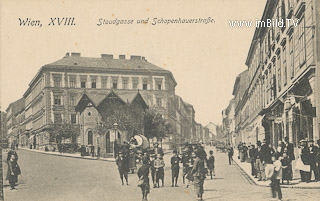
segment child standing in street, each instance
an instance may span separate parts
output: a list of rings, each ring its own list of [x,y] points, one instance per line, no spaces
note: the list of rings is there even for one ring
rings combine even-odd
[[[215,166],[214,165],[215,159],[213,155],[213,151],[211,149],[209,153],[210,154],[209,159],[207,161],[207,165],[210,172],[211,179],[213,179],[214,171]]]
[[[273,174],[271,178],[271,183],[272,197],[275,198],[276,198],[276,195],[278,195],[278,200],[281,200],[282,198],[282,194],[280,184],[280,179],[282,179],[282,167],[281,163],[279,159],[279,155],[278,154],[274,154],[272,157],[273,167],[274,165],[274,170]]]
[[[155,161],[154,160],[154,165],[156,172],[156,187],[160,187],[159,182],[160,178],[162,181],[162,188],[164,185],[164,168],[165,164],[163,159],[161,155],[159,154],[157,154],[157,157]]]

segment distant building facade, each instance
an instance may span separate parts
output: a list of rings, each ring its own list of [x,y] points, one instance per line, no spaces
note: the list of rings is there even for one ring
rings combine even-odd
[[[102,54],[100,58],[96,58],[82,57],[80,53],[67,53],[65,57],[55,62],[43,66],[38,72],[30,83],[29,87],[23,96],[24,104],[23,111],[19,114],[20,124],[20,139],[19,144],[22,146],[30,146],[34,148],[43,150],[47,147],[54,148],[50,146],[56,143],[51,139],[49,131],[53,124],[66,124],[78,127],[82,138],[77,139],[78,144],[90,145],[88,136],[90,130],[85,126],[86,122],[83,121],[83,112],[76,111],[76,107],[85,95],[90,98],[94,99],[92,104],[96,107],[99,105],[97,101],[101,101],[105,98],[112,92],[125,103],[132,101],[134,96],[138,94],[142,97],[143,102],[150,108],[154,109],[173,124],[177,135],[181,136],[181,141],[187,141],[192,138],[193,133],[192,126],[195,112],[191,104],[182,103],[182,99],[177,102],[177,97],[175,94],[175,87],[177,84],[171,72],[161,68],[147,61],[144,57],[138,56],[132,56],[127,59],[125,55],[121,55],[116,59],[112,55]],[[97,134],[93,133],[93,139],[92,143],[97,141]],[[93,119],[97,123],[101,119]],[[144,131],[140,129],[139,134]]]
[[[319,41],[319,31],[316,27],[319,23],[319,15],[315,15],[320,9],[313,10],[320,4],[316,0],[304,1],[299,1],[269,0],[266,4],[261,20],[262,22],[268,19],[277,20],[283,20],[285,26],[281,27],[257,27],[254,34],[246,61],[248,67],[247,74],[248,81],[240,83],[243,76],[238,76],[236,80],[234,89],[235,103],[236,134],[238,135],[238,141],[242,141],[248,143],[255,143],[264,139],[273,145],[277,145],[279,140],[289,137],[289,142],[290,140],[296,147],[301,139],[314,140],[320,139],[319,124],[319,87],[319,76],[316,69],[319,68],[319,54],[317,54]],[[289,25],[288,19],[295,20],[296,26],[291,22]],[[239,90],[244,87],[246,90]]]
[[[25,101],[24,98],[22,98],[10,104],[6,110],[6,124],[7,136],[8,144],[9,146],[13,144],[15,145],[18,144],[19,140],[19,134],[20,130],[19,129],[20,127],[19,118],[17,118],[21,112],[24,108]]]

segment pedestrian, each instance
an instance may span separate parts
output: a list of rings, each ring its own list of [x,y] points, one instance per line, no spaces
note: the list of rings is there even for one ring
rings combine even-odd
[[[171,158],[171,164],[172,180],[172,186],[170,187],[178,187],[177,183],[179,174],[179,170],[180,168],[179,163],[181,160],[176,150],[174,150],[173,153],[174,154]]]
[[[310,140],[308,144],[309,144],[309,157],[308,161],[309,159],[310,169],[309,180],[311,180],[312,172],[313,172],[315,177],[315,181],[319,181],[319,174],[318,170],[319,172],[317,165],[317,155],[319,151],[318,147],[314,146],[314,141],[312,140]]]
[[[130,169],[131,173],[135,173],[134,172],[136,169],[137,168],[136,163],[136,155],[135,150],[131,149],[130,148],[129,155],[129,171]]]
[[[290,164],[289,168],[291,168],[291,173],[290,180],[294,179],[293,178],[292,163],[293,160],[295,160],[294,148],[293,144],[289,142],[289,138],[290,137],[286,136],[284,142],[284,144],[283,149],[284,149],[286,149],[287,153],[288,156],[290,160]],[[283,154],[284,150],[282,152]]]
[[[302,140],[300,141],[301,145],[301,151],[300,158],[302,162],[304,167],[308,167],[305,169],[300,169],[301,181],[304,182],[309,183],[310,181],[310,165],[309,161],[310,157],[310,152],[308,147],[307,142],[306,140]]]
[[[261,173],[263,178],[261,179],[264,181],[266,181],[265,172],[265,168],[267,164],[272,164],[271,155],[272,157],[271,152],[272,152],[270,147],[267,143],[265,139],[264,139],[262,144],[261,147],[259,157],[260,155],[260,159],[262,163]]]
[[[154,154],[153,153],[150,157],[150,167],[152,179],[152,183],[154,188],[156,188],[156,172],[155,163],[156,155]]]
[[[97,151],[97,157],[100,158],[100,149],[101,149],[99,145],[98,144]]]
[[[230,146],[230,143],[227,149],[229,162],[229,165],[231,165],[233,160],[233,156],[234,152],[232,146]]]
[[[215,161],[214,154],[213,156],[213,152],[211,149],[209,152],[210,155],[208,160],[207,161],[207,166],[209,170],[211,179],[213,179],[215,164],[214,166]]]
[[[161,155],[159,154],[157,154],[157,157],[154,163],[155,165],[154,164],[156,171],[156,187],[159,188],[160,186],[159,182],[160,182],[161,179],[162,181],[162,187],[164,187],[164,169],[165,163]],[[146,160],[145,158],[142,160]]]
[[[18,155],[15,149],[15,146],[11,146],[12,148],[7,154],[7,163],[9,167],[9,162],[13,155],[14,157],[14,164],[16,164],[16,173],[20,173],[18,174],[14,174],[14,177],[13,175],[15,185],[19,184],[18,183],[18,175],[22,174],[21,173],[20,166],[19,167],[17,160],[18,162]]]
[[[261,155],[261,141],[258,141],[257,144],[257,150],[256,165],[256,172],[257,174],[255,178],[258,178],[258,181],[265,180],[265,176],[264,169],[261,158],[262,158]]]
[[[120,176],[120,177],[122,184],[123,185],[124,185],[123,178],[124,177],[126,181],[126,184],[129,185],[128,182],[128,175],[129,169],[127,164],[128,164],[126,156],[125,158],[122,152],[119,152],[119,156],[116,160],[116,164],[117,164]]]
[[[138,169],[137,173],[139,180],[139,184],[137,185],[141,188],[142,194],[142,201],[147,201],[147,197],[150,192],[149,175],[149,161],[144,158],[142,160],[142,166]]]
[[[242,158],[241,152],[242,150],[242,142],[240,141],[237,148],[238,148],[238,158],[241,162]]]
[[[189,158],[187,150],[186,152],[184,152],[182,156],[181,161],[183,165],[183,171],[182,176],[183,180],[183,184],[185,184],[185,178],[188,172],[188,164]]]
[[[6,180],[9,180],[9,182],[11,189],[9,190],[13,190],[17,189],[15,187],[17,180],[19,174],[21,174],[20,169],[17,163],[17,159],[15,158],[15,154],[13,154],[9,156],[9,160],[7,161],[8,165],[7,175]]]
[[[292,172],[291,161],[287,153],[288,152],[284,152],[283,154],[283,158],[281,159],[282,171],[282,183],[283,185],[285,179],[286,180],[288,185],[289,183],[289,181],[291,177]]]
[[[196,158],[194,162],[193,168],[191,172],[193,174],[194,180],[194,185],[196,192],[197,196],[197,200],[201,200],[202,201],[203,199],[202,197],[204,192],[203,189],[204,181],[206,177],[206,173],[204,165],[205,161],[203,155],[203,153],[199,150],[197,150],[195,154],[196,154]]]
[[[16,145],[16,150],[18,150],[18,142]]]
[[[256,150],[255,145],[251,145],[251,149],[249,150],[249,154],[251,165],[251,175],[255,177],[257,176],[256,165],[257,153],[258,155],[257,148]]]
[[[94,145],[91,145],[91,153],[93,159],[95,154],[94,148]]]
[[[278,200],[281,200],[282,198],[282,194],[280,184],[280,180],[282,177],[282,171],[281,162],[279,160],[279,154],[274,154],[272,157],[273,164],[274,168],[274,170],[273,174],[271,178],[271,185],[272,197],[275,198],[278,194]]]
[[[243,161],[241,162],[243,162],[247,161],[248,157],[248,146],[247,148],[246,143],[243,143]]]

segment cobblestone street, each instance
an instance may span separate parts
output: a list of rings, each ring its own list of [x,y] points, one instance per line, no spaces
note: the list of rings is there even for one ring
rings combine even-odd
[[[141,200],[140,190],[136,185],[138,180],[136,174],[129,174],[129,186],[122,186],[118,174],[117,168],[114,162],[101,161],[62,157],[43,154],[23,150],[19,150],[19,163],[22,170],[17,191],[10,191],[7,182],[5,184],[5,200],[22,200],[26,201],[45,200],[64,201],[111,200],[127,200],[127,195],[131,195],[131,200]],[[216,177],[211,181],[208,177],[205,183],[205,189],[204,200],[271,200],[271,192],[269,187],[261,187],[251,184],[246,175],[237,165],[227,165],[227,155],[224,153],[216,153]],[[165,172],[165,188],[152,189],[149,198],[150,201],[166,200],[183,201],[195,200],[195,195],[193,191],[193,187],[186,188],[182,183],[182,177],[179,178],[179,188],[171,188],[170,153],[165,158],[166,165]],[[319,189],[286,189],[282,189],[284,200],[316,200],[320,195]],[[6,166],[4,174],[6,173]]]

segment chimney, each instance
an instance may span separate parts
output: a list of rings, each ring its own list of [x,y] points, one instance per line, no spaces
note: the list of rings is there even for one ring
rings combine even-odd
[[[119,55],[119,59],[123,59],[122,60],[126,59],[125,55]]]
[[[141,58],[142,60],[146,61],[145,57],[142,56]]]
[[[141,60],[141,56],[137,56],[133,55],[130,57],[130,60]]]
[[[101,58],[106,59],[113,59],[113,55],[109,54],[101,54]]]
[[[71,55],[71,57],[81,57],[81,53],[76,53],[72,52]]]
[[[66,53],[65,57],[70,57],[70,54],[68,53]]]

